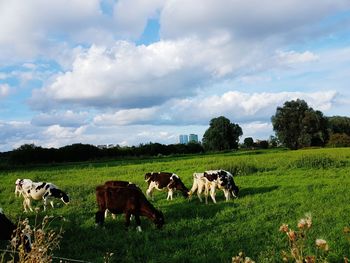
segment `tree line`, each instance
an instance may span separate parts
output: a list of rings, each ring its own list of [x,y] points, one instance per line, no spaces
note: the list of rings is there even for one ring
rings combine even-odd
[[[7,163],[11,165],[21,165],[41,163],[53,163],[74,162],[131,157],[136,157],[165,156],[177,154],[194,154],[206,152],[221,151],[243,148],[263,148],[276,147],[280,146],[292,149],[297,149],[316,146],[321,147],[327,146],[334,147],[350,147],[350,118],[339,116],[328,117],[324,116],[322,112],[315,110],[308,106],[304,100],[296,99],[298,100],[286,101],[282,107],[277,107],[276,112],[271,118],[272,123],[275,136],[271,135],[268,140],[261,140],[254,142],[253,138],[249,137],[245,138],[243,143],[239,143],[240,138],[243,134],[241,127],[237,124],[233,123],[227,118],[223,116],[212,119],[209,124],[209,128],[204,132],[202,143],[176,144],[167,145],[156,143],[141,144],[138,146],[117,146],[102,149],[93,145],[77,143],[59,148],[45,148],[31,144],[25,144],[12,151],[4,153],[0,153],[0,163]]]

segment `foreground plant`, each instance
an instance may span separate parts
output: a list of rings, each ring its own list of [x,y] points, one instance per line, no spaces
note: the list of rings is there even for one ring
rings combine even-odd
[[[52,262],[53,251],[57,248],[59,248],[59,244],[62,237],[63,232],[62,227],[56,232],[50,228],[50,224],[56,219],[65,219],[51,216],[45,216],[40,223],[35,223],[33,227],[29,224],[29,220],[27,218],[23,220],[19,221],[17,229],[15,230],[13,238],[10,243],[7,254],[5,253],[2,255],[1,262],[5,262],[4,259],[9,257],[12,259],[5,261],[8,263],[36,263],[38,262],[43,263]],[[37,217],[35,221],[37,221]]]
[[[311,214],[306,214],[305,217],[299,220],[297,226],[297,230],[290,229],[287,224],[282,224],[279,229],[280,232],[286,233],[287,239],[288,239],[289,251],[282,251],[282,256],[283,262],[290,262],[303,263],[301,262],[309,263],[313,263],[320,262],[324,263],[328,262],[327,257],[329,249],[328,243],[323,239],[316,239],[315,243],[316,251],[315,255],[307,253],[307,249],[306,244],[308,236],[308,232],[312,226],[312,219]]]

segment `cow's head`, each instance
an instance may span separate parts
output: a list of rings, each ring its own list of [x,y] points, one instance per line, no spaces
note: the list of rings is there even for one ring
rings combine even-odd
[[[189,190],[183,183],[179,177],[175,174],[173,174],[170,178],[170,182],[168,186],[168,188],[176,189],[177,190],[181,191],[184,197],[187,198],[189,195]]]
[[[235,183],[233,177],[234,176],[230,173],[222,170],[220,173],[219,178],[219,184],[223,187],[227,189],[231,192],[233,196],[237,197],[239,192],[239,188],[238,187]]]
[[[154,219],[153,221],[157,228],[160,229],[161,229],[165,222],[164,220],[164,216],[162,212],[158,210],[156,210],[154,215]]]
[[[70,202],[70,198],[69,197],[66,193],[59,189],[55,188],[52,188],[48,191],[50,191],[50,193],[53,197],[60,198],[61,200],[64,204],[68,204]]]

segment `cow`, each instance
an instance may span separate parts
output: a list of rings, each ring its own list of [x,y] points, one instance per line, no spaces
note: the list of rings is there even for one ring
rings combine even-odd
[[[142,192],[137,189],[130,187],[122,187],[100,185],[96,187],[96,198],[98,206],[98,210],[95,215],[95,219],[96,225],[103,225],[104,221],[104,215],[107,208],[111,213],[116,214],[125,214],[125,226],[129,228],[130,222],[130,216],[134,215],[137,226],[137,230],[141,232],[141,223],[140,216],[144,216],[150,219],[155,224],[157,228],[161,228],[164,223],[164,217],[161,211],[155,209],[153,205],[148,201],[146,197]]]
[[[20,243],[16,237],[16,232],[17,226],[10,220],[6,217],[1,207],[0,210],[0,240],[10,240],[14,241],[14,245],[17,249],[20,244]],[[30,252],[31,248],[31,240],[29,234],[27,234],[23,233],[21,238],[23,238],[21,242],[24,242],[24,248],[25,252]]]
[[[210,181],[217,181],[217,188],[223,190],[226,201],[230,200],[231,194],[236,199],[239,191],[239,189],[237,186],[234,181],[233,176],[230,172],[221,169],[219,170],[212,170],[206,171],[204,172],[204,176]]]
[[[142,190],[134,183],[126,181],[112,180],[108,181],[107,180],[104,184],[105,186],[116,187],[129,187],[137,189],[142,192]],[[105,211],[105,217],[106,219],[109,211],[107,208]],[[116,215],[112,213],[112,218],[115,219],[116,217]]]
[[[33,182],[29,179],[16,179],[16,191],[19,191],[22,195],[24,199],[23,203],[24,211],[27,212],[27,207],[31,211],[33,211],[31,204],[31,200],[43,200],[44,206],[44,211],[46,211],[47,201],[52,198],[59,198],[64,204],[68,204],[70,200],[67,194],[61,190],[55,185],[51,183],[43,182]],[[51,199],[50,203],[53,209],[54,204]],[[18,184],[19,181],[22,184]]]
[[[18,197],[21,195],[23,187],[22,187],[23,185],[27,186],[32,184],[33,182],[32,180],[28,179],[17,179],[15,183],[16,187],[15,188],[15,196]]]
[[[188,188],[184,185],[179,176],[174,173],[164,172],[153,172],[149,173],[146,173],[144,177],[146,182],[148,183],[148,189],[146,190],[146,194],[147,196],[152,198],[153,200],[153,193],[154,189],[156,189],[160,191],[164,190],[168,190],[167,200],[172,200],[173,198],[173,193],[176,189],[177,190],[181,191],[182,195],[186,198],[188,197]]]
[[[204,173],[195,173],[197,172],[193,173],[193,185],[189,193],[190,198],[194,192],[197,192],[197,195],[201,203],[202,201],[201,195],[204,190],[205,198],[205,203],[208,204],[208,196],[209,192],[212,199],[214,203],[216,203],[215,194],[215,190],[217,187],[217,181],[215,180],[209,181],[204,175]]]
[[[193,173],[193,185],[189,193],[190,197],[196,190],[198,198],[202,201],[200,196],[204,188],[205,193],[206,203],[208,203],[207,198],[209,193],[214,203],[216,203],[215,192],[217,188],[223,190],[226,201],[230,200],[231,194],[233,197],[237,197],[239,189],[234,182],[233,176],[230,172],[223,170],[209,170],[202,173]]]

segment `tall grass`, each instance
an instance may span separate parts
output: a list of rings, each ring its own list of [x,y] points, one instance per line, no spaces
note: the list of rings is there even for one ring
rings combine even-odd
[[[57,208],[47,210],[49,216],[64,216],[68,221],[64,227],[64,234],[59,249],[54,252],[55,256],[59,256],[80,259],[92,262],[102,262],[106,252],[114,253],[109,262],[232,262],[232,257],[243,251],[257,262],[282,262],[281,252],[285,247],[285,240],[277,230],[282,223],[292,225],[307,212],[312,213],[314,226],[308,234],[311,240],[318,238],[327,240],[329,247],[328,258],[330,262],[342,262],[344,256],[350,256],[350,246],[343,234],[344,226],[348,226],[348,216],[350,212],[350,200],[347,194],[350,184],[349,170],[350,149],[312,149],[296,151],[280,151],[236,152],[220,154],[151,159],[119,162],[94,163],[64,166],[37,168],[29,170],[5,171],[0,172],[0,205],[14,222],[23,215],[22,200],[14,197],[14,183],[17,178],[28,178],[39,181],[51,181],[67,192],[71,198],[71,203],[67,206],[57,202]],[[177,173],[182,179],[187,187],[191,188],[193,172],[199,172],[210,169],[227,169],[235,175],[235,182],[240,188],[239,199],[225,202],[222,192],[217,192],[217,204],[204,204],[194,197],[189,201],[176,194],[173,201],[166,201],[166,193],[156,191],[153,205],[164,212],[166,224],[162,230],[157,230],[146,218],[142,218],[142,233],[137,233],[133,226],[128,231],[124,227],[124,217],[120,216],[115,220],[107,218],[104,229],[95,228],[94,215],[97,209],[95,198],[95,186],[107,180],[113,179],[134,181],[145,191],[144,173],[152,171],[169,171]],[[40,211],[42,217],[47,214]],[[29,219],[35,216],[29,213]]]

